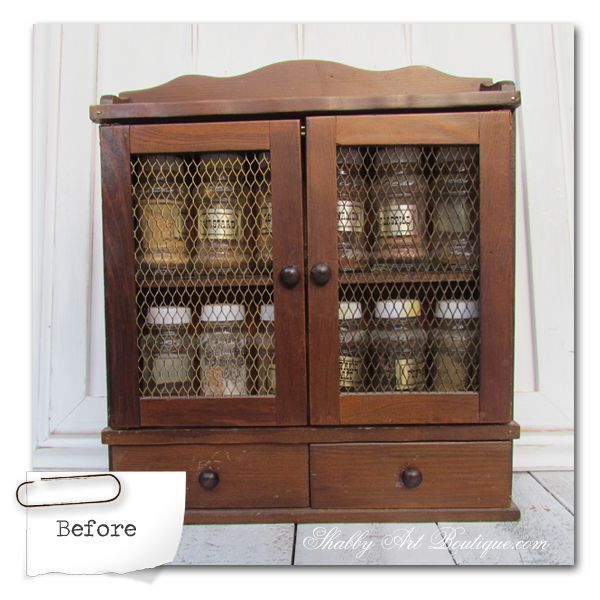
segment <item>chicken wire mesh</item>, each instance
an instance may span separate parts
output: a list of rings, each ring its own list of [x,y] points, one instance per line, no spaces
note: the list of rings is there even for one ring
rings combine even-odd
[[[384,392],[476,392],[479,387],[479,158],[477,146],[385,146],[337,147],[338,216],[340,353],[340,391],[344,393]]]
[[[272,254],[270,157],[268,152],[180,154],[178,155],[132,155],[131,165],[136,276],[136,290],[139,360],[139,390],[142,397],[186,397],[274,395],[276,386],[274,355],[274,295],[272,283]]]

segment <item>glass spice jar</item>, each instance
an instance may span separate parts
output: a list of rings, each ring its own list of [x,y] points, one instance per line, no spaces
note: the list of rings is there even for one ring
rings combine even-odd
[[[260,324],[258,328],[256,341],[257,347],[257,377],[258,393],[261,395],[276,395],[276,375],[275,352],[275,317],[273,304],[265,304],[260,307]]]
[[[266,269],[272,267],[272,252],[273,248],[272,231],[272,205],[271,186],[269,181],[263,181],[258,186],[256,199],[258,212],[257,219],[257,230],[255,248],[255,259],[258,264]]]
[[[433,386],[436,391],[452,392],[457,391],[475,391],[477,387],[477,351],[479,339],[478,306],[477,302],[464,300],[444,300],[437,303],[435,311],[435,324],[431,332],[431,336],[433,352]]]
[[[194,262],[196,270],[202,274],[212,270],[219,271],[232,271],[245,267],[249,261],[248,248],[245,236],[245,222],[244,205],[249,195],[246,187],[235,180],[235,171],[228,160],[229,168],[219,168],[212,165],[205,180],[197,187],[197,237],[195,245]]]
[[[366,248],[365,221],[365,200],[367,196],[365,185],[360,173],[363,163],[363,158],[358,149],[354,148],[343,147],[338,149],[337,158],[337,221],[339,268],[343,271],[356,271],[368,267],[368,254]]]
[[[368,335],[363,326],[362,307],[359,302],[340,302],[338,311],[340,348],[339,361],[339,378],[340,392],[359,392],[364,390],[365,368],[365,357],[368,346]]]
[[[244,324],[245,310],[244,306],[233,304],[215,304],[202,306],[200,320],[203,326],[203,331],[200,337],[199,342],[200,386],[203,396],[243,396],[247,394],[247,368],[246,364],[247,348],[247,338]]]
[[[434,246],[437,263],[461,270],[470,270],[477,267],[477,257],[475,252],[476,240],[476,197],[475,173],[465,165],[464,155],[460,146],[448,146],[439,148],[436,158],[436,176],[433,196],[434,200],[433,219],[435,242]]]
[[[143,365],[142,379],[145,396],[180,396],[188,394],[192,391],[192,385],[194,377],[194,366],[197,346],[195,337],[190,333],[191,309],[183,306],[155,306],[148,309],[146,319],[148,332],[142,339],[141,350]]]
[[[141,235],[138,261],[145,270],[167,272],[186,268],[190,258],[186,240],[186,212],[184,190],[185,163],[182,159],[171,155],[154,155],[140,160],[140,172],[138,178],[138,185],[134,186],[133,195],[137,205],[138,222]]]
[[[421,150],[417,147],[407,146],[383,148],[378,150],[374,158],[374,164],[377,175],[377,181],[372,188],[373,200],[377,213],[377,232],[373,249],[373,259],[376,265],[385,268],[392,266],[412,268],[426,259],[426,183],[420,172]]]
[[[427,336],[420,322],[421,310],[420,301],[415,299],[377,301],[374,313],[375,327],[371,334],[371,340],[376,370],[375,380],[377,391],[383,392],[402,391],[421,391],[425,389],[426,381],[426,356]]]

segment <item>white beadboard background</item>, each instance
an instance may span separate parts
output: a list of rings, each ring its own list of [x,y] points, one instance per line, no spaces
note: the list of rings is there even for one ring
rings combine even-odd
[[[106,423],[106,402],[100,190],[98,130],[88,119],[88,107],[105,94],[157,85],[182,74],[235,75],[278,61],[307,58],[332,60],[367,69],[387,69],[424,64],[458,76],[489,76],[496,80],[514,80],[522,92],[523,104],[517,112],[517,247],[515,416],[524,430],[515,452],[515,469],[569,469],[573,463],[574,346],[573,337],[574,30],[571,25],[529,24],[166,24],[59,24],[34,27],[33,79],[33,465],[37,468],[106,469],[107,451],[99,442],[99,432]]]

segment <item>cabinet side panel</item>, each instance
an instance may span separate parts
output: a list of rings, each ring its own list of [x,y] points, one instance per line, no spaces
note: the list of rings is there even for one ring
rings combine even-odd
[[[514,182],[514,140],[513,117],[510,111],[482,113],[480,125],[480,173],[481,181],[480,212],[481,250],[481,354],[480,377],[480,422],[509,422],[512,416],[514,348],[515,223]]]
[[[105,299],[107,350],[107,364],[109,411],[109,423],[112,428],[135,427],[140,424],[138,386],[138,352],[137,348],[133,225],[130,174],[129,126],[104,126],[100,130],[102,183]]]

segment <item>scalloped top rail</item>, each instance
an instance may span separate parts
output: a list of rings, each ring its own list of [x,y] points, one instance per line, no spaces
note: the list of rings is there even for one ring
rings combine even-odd
[[[512,82],[493,83],[490,78],[455,77],[425,66],[412,66],[386,71],[368,71],[333,62],[313,60],[299,60],[273,64],[242,75],[227,77],[216,77],[200,75],[186,75],[152,88],[123,92],[116,96],[103,96],[100,105],[90,107],[90,117],[96,122],[159,119],[179,117],[197,117],[214,115],[342,112],[381,109],[386,110],[428,109],[472,107],[486,108],[519,106],[520,97]]]

